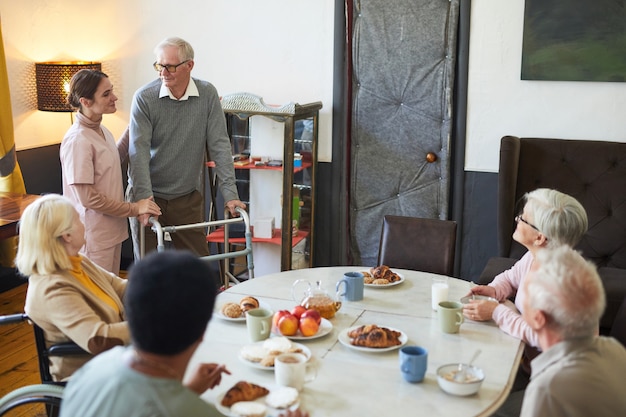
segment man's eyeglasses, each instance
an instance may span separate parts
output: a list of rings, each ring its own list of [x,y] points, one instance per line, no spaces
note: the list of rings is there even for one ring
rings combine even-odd
[[[156,71],[159,72],[166,70],[170,73],[175,73],[178,67],[190,61],[191,60],[186,60],[176,65],[162,65],[156,62],[153,63],[153,66]]]
[[[524,219],[523,219],[522,215],[517,215],[515,218],[516,223],[518,223],[520,221],[526,224],[537,231],[541,233],[541,231],[535,226]]]

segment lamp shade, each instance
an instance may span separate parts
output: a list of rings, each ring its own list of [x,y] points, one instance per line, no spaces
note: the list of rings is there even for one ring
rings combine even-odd
[[[36,84],[38,109],[42,111],[61,112],[73,112],[72,108],[67,102],[67,96],[69,92],[69,86],[72,76],[81,69],[86,69],[101,70],[101,64],[94,62],[46,62],[42,63],[36,63]]]

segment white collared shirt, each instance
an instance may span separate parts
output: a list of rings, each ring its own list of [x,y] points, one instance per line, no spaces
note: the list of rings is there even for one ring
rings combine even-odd
[[[179,101],[188,100],[189,97],[194,96],[198,97],[199,93],[196,85],[191,77],[190,77],[188,85],[184,94],[180,99],[174,97],[169,88],[162,82],[159,93],[159,98],[168,97],[173,100]]]

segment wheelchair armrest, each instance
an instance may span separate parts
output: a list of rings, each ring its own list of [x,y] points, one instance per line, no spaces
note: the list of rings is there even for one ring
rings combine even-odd
[[[83,354],[88,355],[89,353],[84,350],[76,344],[72,342],[68,342],[66,343],[62,343],[51,345],[48,349],[48,356],[60,356],[79,355]]]

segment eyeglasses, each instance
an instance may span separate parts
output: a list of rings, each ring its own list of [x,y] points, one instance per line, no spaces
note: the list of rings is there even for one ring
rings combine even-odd
[[[517,215],[515,218],[516,223],[518,223],[520,221],[526,224],[537,231],[541,233],[541,231],[535,226],[524,219],[523,219],[522,215]]]
[[[158,72],[162,72],[160,71],[166,70],[170,73],[175,73],[178,67],[190,61],[191,60],[186,60],[176,65],[163,65],[156,62],[153,63],[153,68]]]

